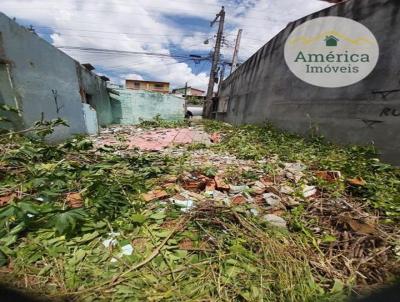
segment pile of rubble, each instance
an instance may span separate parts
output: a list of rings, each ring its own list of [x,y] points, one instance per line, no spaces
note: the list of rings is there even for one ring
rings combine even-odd
[[[313,254],[311,264],[324,275],[331,279],[356,278],[362,284],[382,283],[386,276],[397,271],[398,267],[389,268],[386,264],[387,260],[394,257],[392,247],[394,237],[385,231],[385,226],[378,223],[378,217],[349,197],[342,196],[335,199],[327,196],[314,185],[310,185],[310,177],[331,183],[345,182],[350,186],[360,187],[366,184],[362,178],[344,180],[340,171],[310,171],[308,167],[302,163],[282,163],[275,157],[265,160],[254,161],[238,159],[234,155],[215,153],[209,148],[191,151],[188,163],[191,171],[178,176],[170,176],[162,180],[156,189],[142,196],[146,202],[160,200],[181,206],[183,212],[188,211],[203,204],[222,205],[232,208],[242,207],[252,215],[257,217],[274,227],[287,230],[291,222],[290,230],[294,231],[292,211],[300,205],[305,209],[302,216],[304,232],[308,227],[317,239],[316,247],[324,256]],[[185,152],[184,147],[164,150],[168,155],[178,157]],[[265,173],[262,167],[266,165],[274,166],[273,175]],[[211,168],[214,175],[204,175]],[[251,175],[250,179],[246,179],[245,175]]]
[[[301,200],[311,200],[317,196],[317,189],[313,186],[303,184],[296,186],[303,178],[306,167],[300,163],[285,163],[281,169],[277,170],[275,175],[271,177],[262,170],[261,166],[267,163],[266,159],[257,162],[238,159],[234,156],[217,154],[208,149],[192,151],[188,165],[192,168],[192,172],[186,172],[178,177],[172,176],[162,179],[159,187],[142,196],[146,202],[162,199],[167,199],[171,202],[180,205],[185,212],[197,204],[210,201],[228,206],[246,205],[251,213],[258,216],[262,215],[265,220],[276,226],[286,228],[286,222],[281,216],[288,210],[298,205]],[[213,167],[214,175],[205,175],[198,171],[205,167]],[[183,151],[170,150],[169,155],[179,156]],[[250,173],[252,179],[245,179],[242,173]]]
[[[113,127],[102,130],[98,136],[93,137],[96,148],[107,146],[116,146],[122,150],[128,150],[137,149],[143,151],[161,151],[169,147],[177,145],[191,144],[196,143],[208,145],[211,143],[211,138],[200,126],[186,128],[146,129],[135,126],[119,126],[117,127]]]

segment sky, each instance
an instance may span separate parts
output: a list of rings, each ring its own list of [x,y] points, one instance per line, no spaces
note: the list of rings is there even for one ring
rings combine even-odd
[[[210,60],[194,61],[188,57],[191,55],[210,56],[215,40],[218,24],[211,27],[210,22],[225,5],[226,19],[222,52],[223,60],[227,62],[231,61],[238,29],[243,29],[239,58],[239,62],[243,62],[285,27],[290,22],[314,12],[329,7],[328,3],[316,0],[141,0],[0,0],[0,11],[13,18],[21,25],[28,26],[32,25],[38,35],[58,47],[70,47],[91,48],[135,52],[130,54],[112,53],[101,53],[76,49],[61,49],[80,63],[90,63],[96,67],[95,73],[108,76],[114,83],[123,84],[125,79],[139,79],[169,82],[173,88],[184,86],[186,82],[190,86],[206,90],[210,67]]]

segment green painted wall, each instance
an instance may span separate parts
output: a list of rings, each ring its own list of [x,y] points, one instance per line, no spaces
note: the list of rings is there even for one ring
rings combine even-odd
[[[144,91],[139,90],[139,91],[117,88],[112,88],[120,94],[120,95],[111,94],[111,105],[113,117],[113,123],[120,124],[136,124],[140,123],[140,119],[146,120],[150,120],[159,114],[162,119],[171,120],[184,120],[184,110],[185,101],[184,99],[173,95]]]

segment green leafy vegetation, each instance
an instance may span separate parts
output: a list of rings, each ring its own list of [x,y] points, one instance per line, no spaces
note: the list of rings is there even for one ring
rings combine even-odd
[[[343,148],[329,144],[318,138],[308,140],[276,131],[270,127],[235,127],[215,122],[205,122],[206,130],[221,133],[222,141],[213,145],[193,144],[174,152],[145,153],[134,150],[119,153],[116,147],[96,148],[89,138],[77,137],[59,145],[45,145],[41,137],[27,138],[15,134],[0,137],[0,279],[14,286],[53,297],[66,297],[73,301],[331,301],[344,301],[354,286],[369,286],[376,275],[386,282],[391,281],[388,267],[394,267],[395,227],[393,221],[398,220],[399,170],[379,162],[369,148]],[[252,186],[260,178],[276,179],[285,162],[298,162],[307,164],[305,179],[295,184],[283,178],[279,184],[293,187],[293,197],[303,203],[289,206],[281,215],[288,221],[288,228],[275,228],[263,218],[265,203],[228,203],[223,198],[233,198],[222,191],[220,200],[201,189],[190,193],[194,206],[181,205],[164,198],[182,195],[186,177],[196,175],[212,180],[224,170],[224,180],[231,184]],[[376,207],[386,220],[385,235],[378,234],[386,244],[375,249],[361,232],[370,232],[368,224],[358,225],[344,214],[346,203],[351,203],[354,212],[368,214]],[[350,186],[343,180],[332,182],[314,178],[314,170],[341,170],[345,179],[360,177],[366,182],[363,186]],[[311,183],[320,189],[324,197],[312,202],[301,197],[302,187]],[[354,255],[346,253],[355,248],[376,252],[354,260]],[[157,119],[153,124],[147,123],[138,127],[179,127]],[[233,155],[249,161],[237,163],[229,157],[224,164],[219,159]],[[252,188],[243,189],[243,196],[261,197]],[[344,242],[351,244],[365,240],[365,245],[344,247]],[[206,154],[214,155],[215,161],[204,162]],[[336,204],[333,199],[347,197],[343,204]],[[361,202],[369,205],[368,211],[357,207]],[[386,257],[386,263],[374,259],[382,255]],[[363,283],[358,280],[360,274],[368,277]],[[148,200],[143,196],[153,191]]]
[[[149,128],[178,128],[185,127],[189,126],[189,121],[185,119],[186,120],[182,120],[174,121],[162,119],[160,115],[156,115],[153,119],[149,120],[146,120],[140,119],[140,123],[139,126],[146,129]]]
[[[361,187],[343,186],[342,182],[332,184],[316,180],[318,185],[328,191],[338,194],[349,193],[354,197],[358,197],[370,205],[378,209],[390,217],[398,219],[400,212],[400,169],[379,161],[376,150],[372,147],[364,147],[356,146],[344,147],[329,143],[320,137],[303,138],[299,136],[276,130],[272,126],[268,125],[262,127],[249,125],[238,127],[233,127],[229,125],[212,121],[206,121],[206,131],[213,132],[218,131],[224,134],[224,140],[214,148],[220,151],[228,151],[236,155],[240,158],[256,160],[277,155],[280,160],[290,162],[300,161],[316,170],[339,170],[346,179],[361,177],[367,183]]]

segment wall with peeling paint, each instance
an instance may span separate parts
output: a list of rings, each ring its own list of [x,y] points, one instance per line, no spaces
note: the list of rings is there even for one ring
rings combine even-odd
[[[42,118],[49,120],[59,117],[67,121],[69,127],[59,126],[49,139],[54,141],[61,140],[75,134],[83,134],[87,133],[84,117],[82,104],[85,100],[85,92],[92,95],[93,107],[100,107],[106,111],[108,101],[108,114],[99,112],[99,120],[103,125],[112,120],[109,99],[104,81],[87,70],[76,61],[44,40],[19,25],[5,15],[0,12],[0,64],[4,67],[0,70],[4,74],[0,76],[0,90],[2,94],[3,103],[8,103],[21,109],[22,113],[17,128],[26,128]],[[6,76],[4,70],[8,70],[10,81],[5,81]]]
[[[82,96],[88,104],[89,104],[96,110],[98,122],[100,126],[104,126],[108,125],[112,123],[112,115],[111,104],[109,96],[107,89],[107,83],[98,76],[84,68],[77,62],[78,66],[78,77],[82,86],[81,89],[83,89],[82,94],[86,94]],[[90,95],[90,99],[87,99],[87,95]]]
[[[313,14],[289,24],[284,30],[270,41],[242,65],[223,82],[218,108],[217,118],[235,124],[271,122],[280,128],[301,134],[307,134],[312,128],[332,141],[345,144],[375,144],[381,154],[383,159],[391,163],[400,164],[400,61],[398,57],[400,46],[400,6],[397,0],[351,0]],[[367,78],[351,86],[339,88],[323,88],[310,85],[302,81],[292,74],[284,60],[284,44],[289,34],[299,25],[308,20],[324,16],[340,16],[350,18],[363,24],[373,32],[380,45],[380,58],[376,68]]]
[[[111,94],[111,100],[113,116],[113,122],[119,124],[139,124],[141,119],[146,120],[150,120],[159,114],[162,119],[171,120],[183,120],[185,112],[185,99],[172,95],[153,92],[116,88],[112,88],[119,93],[119,95]]]

